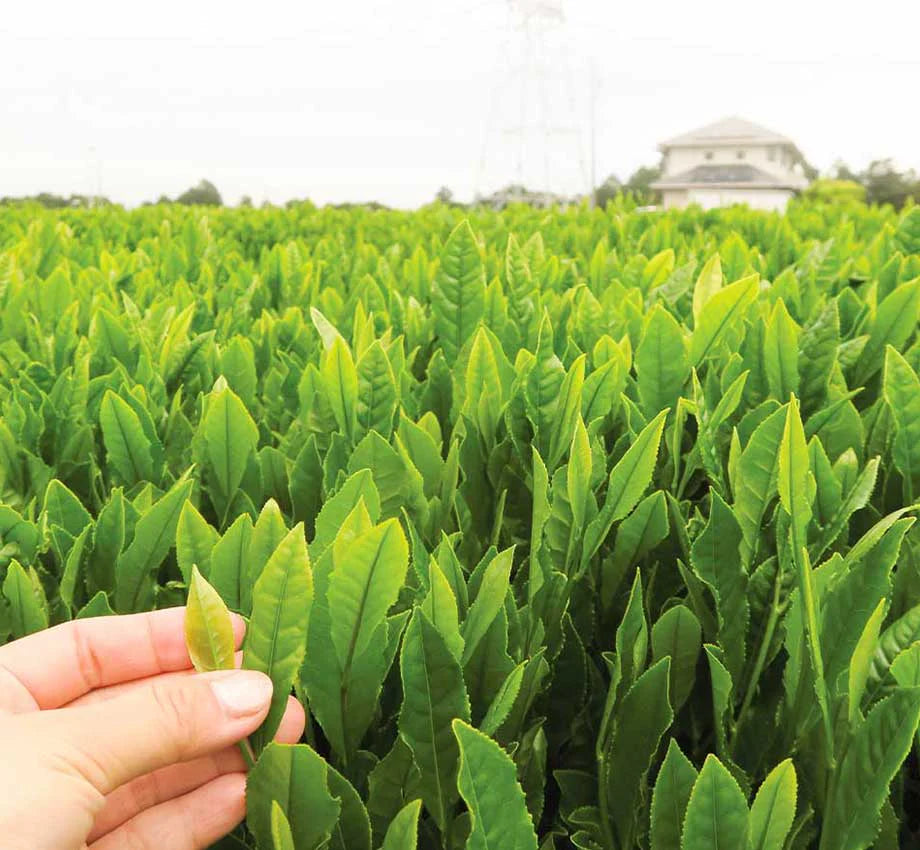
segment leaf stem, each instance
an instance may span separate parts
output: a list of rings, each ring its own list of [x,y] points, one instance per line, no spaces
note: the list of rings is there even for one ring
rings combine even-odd
[[[753,669],[746,688],[744,698],[735,725],[735,732],[740,729],[752,703],[757,684],[766,662],[766,658],[780,614],[779,598],[782,572],[778,569],[774,584],[774,591],[773,600],[768,618],[761,640]],[[735,736],[731,749],[734,753]]]
[[[256,758],[248,738],[245,738],[238,743],[238,747],[246,763],[247,770],[250,770],[255,767]]]

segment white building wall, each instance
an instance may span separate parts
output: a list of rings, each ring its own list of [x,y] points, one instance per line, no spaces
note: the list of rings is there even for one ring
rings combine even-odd
[[[664,164],[664,176],[672,176],[689,170],[700,165],[750,164],[778,177],[785,177],[793,173],[790,152],[778,146],[761,146],[751,147],[741,146],[688,147],[672,148],[666,152]],[[711,158],[707,158],[707,154],[711,154]]]
[[[666,209],[683,207],[694,203],[705,209],[709,209],[737,204],[745,204],[754,209],[783,211],[793,195],[793,191],[781,189],[734,188],[713,189],[663,190],[663,205]]]

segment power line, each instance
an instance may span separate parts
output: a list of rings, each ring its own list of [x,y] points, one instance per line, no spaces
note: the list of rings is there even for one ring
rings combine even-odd
[[[580,113],[579,94],[585,86],[576,87],[571,60],[572,53],[563,0],[509,0],[507,32],[497,59],[484,127],[476,184],[477,193],[497,188],[485,181],[507,181],[512,174],[519,186],[551,195],[569,196],[593,188],[584,149],[584,134],[591,126]]]

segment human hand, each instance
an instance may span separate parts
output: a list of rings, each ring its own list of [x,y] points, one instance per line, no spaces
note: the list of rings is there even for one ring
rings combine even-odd
[[[117,848],[193,850],[205,848],[235,827],[245,815],[245,764],[234,744],[257,729],[268,712],[272,691],[271,681],[262,673],[241,670],[194,674],[184,641],[184,607],[144,614],[73,621],[0,647],[0,836],[6,850],[113,850]],[[284,742],[297,742],[305,726],[302,706],[292,697],[277,737]],[[241,644],[245,623],[234,615],[235,647]]]

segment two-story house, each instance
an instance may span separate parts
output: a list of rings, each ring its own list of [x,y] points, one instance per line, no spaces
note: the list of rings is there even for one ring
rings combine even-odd
[[[662,193],[663,207],[670,208],[698,204],[705,209],[747,203],[751,208],[782,210],[793,195],[808,185],[802,169],[803,157],[797,147],[789,138],[738,117],[731,117],[665,141],[659,145],[662,155],[662,177],[651,186]]]

